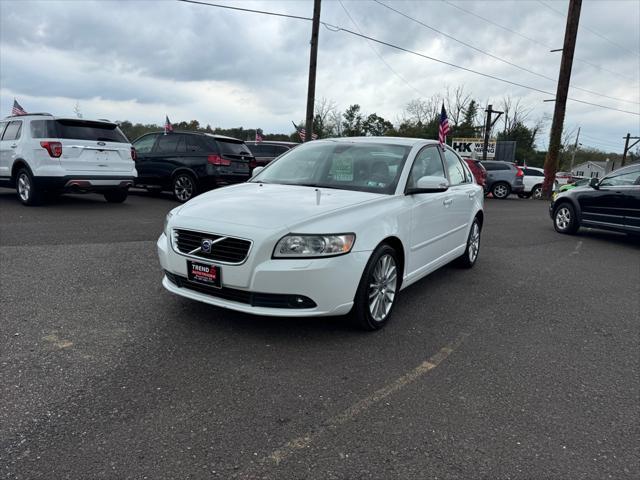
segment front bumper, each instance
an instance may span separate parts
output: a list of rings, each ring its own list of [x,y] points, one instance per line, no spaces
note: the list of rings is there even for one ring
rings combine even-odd
[[[213,305],[247,313],[270,316],[297,317],[344,315],[351,310],[359,282],[371,252],[354,252],[337,257],[314,259],[273,259],[269,258],[257,259],[255,250],[251,252],[246,262],[240,265],[228,265],[212,262],[221,266],[223,287],[239,297],[246,297],[238,302],[225,294],[225,298],[208,294],[202,289],[189,288],[188,282],[182,282],[187,276],[187,256],[177,253],[172,248],[169,240],[163,232],[156,245],[161,266],[171,276],[178,276],[178,282],[165,276],[162,282],[164,287],[171,292],[181,296]],[[288,308],[260,306],[265,302],[254,302],[250,300],[258,296],[262,298],[269,296],[274,297],[291,297],[300,296],[310,299],[316,306],[309,308],[299,308],[292,306]],[[207,263],[206,259],[196,260]]]

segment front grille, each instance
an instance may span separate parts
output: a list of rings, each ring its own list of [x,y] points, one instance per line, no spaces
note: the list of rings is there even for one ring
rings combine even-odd
[[[173,243],[176,249],[181,253],[209,260],[213,260],[226,263],[237,264],[244,262],[246,259],[251,246],[251,241],[232,237],[227,237],[215,234],[210,234],[188,230],[178,229],[173,229]],[[207,239],[213,241],[210,252],[206,253],[201,250],[202,240]]]
[[[276,294],[252,292],[225,287],[219,288],[213,287],[189,280],[188,278],[165,271],[165,274],[169,280],[180,288],[184,288],[208,295],[227,300],[259,307],[296,309],[307,308],[313,308],[317,306],[315,302],[309,298],[304,296],[292,294]]]

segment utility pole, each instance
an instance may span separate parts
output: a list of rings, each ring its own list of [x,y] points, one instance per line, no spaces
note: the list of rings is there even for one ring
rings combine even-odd
[[[486,162],[487,156],[487,152],[491,129],[496,122],[499,118],[504,112],[498,111],[493,110],[492,106],[490,103],[485,111],[486,113],[486,120],[484,132],[484,136],[483,151],[482,160]],[[492,122],[492,113],[496,113],[498,114]]]
[[[314,6],[312,28],[309,69],[308,86],[305,133],[305,142],[312,140],[313,128],[313,123],[315,96],[317,58],[318,40],[321,8],[321,0],[314,0]]]
[[[640,137],[632,137],[631,138],[630,133],[627,133],[626,137],[624,137],[625,141],[624,153],[623,154],[621,164],[622,168],[625,165],[627,153],[640,141]],[[635,140],[634,144],[629,145],[630,138]]]
[[[579,144],[578,141],[580,133],[580,128],[579,126],[577,133],[575,142],[574,147],[572,153],[570,167],[570,172],[573,170],[575,155]]]
[[[570,0],[567,18],[557,90],[555,101],[555,105],[550,136],[549,149],[545,160],[544,169],[545,177],[543,185],[543,194],[544,198],[549,199],[552,192],[552,187],[554,183],[559,161],[558,154],[560,149],[561,139],[566,108],[566,104],[570,80],[575,47],[581,8],[582,0]]]

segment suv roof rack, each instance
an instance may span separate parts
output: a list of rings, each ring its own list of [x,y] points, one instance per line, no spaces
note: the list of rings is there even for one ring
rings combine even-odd
[[[38,112],[36,113],[30,113],[18,115],[9,115],[4,118],[14,118],[28,116],[54,116],[50,113],[44,112]]]

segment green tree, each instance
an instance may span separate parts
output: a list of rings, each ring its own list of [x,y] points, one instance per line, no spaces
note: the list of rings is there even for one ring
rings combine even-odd
[[[382,117],[378,116],[376,113],[371,113],[363,123],[363,129],[365,134],[373,136],[382,136],[386,135],[393,130],[393,124]]]
[[[342,135],[347,137],[358,136],[363,136],[365,133],[363,126],[363,118],[359,104],[353,104],[343,113],[342,131]]]

